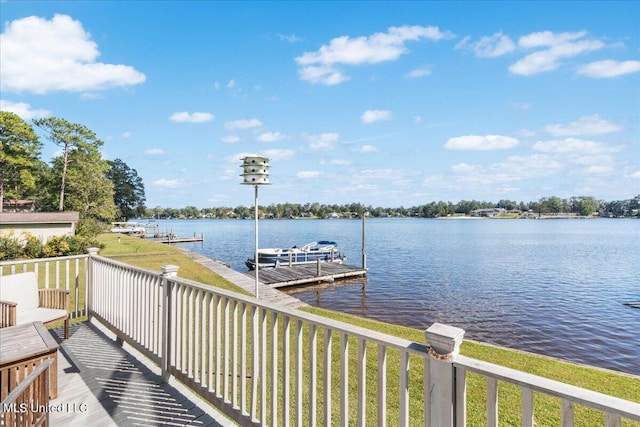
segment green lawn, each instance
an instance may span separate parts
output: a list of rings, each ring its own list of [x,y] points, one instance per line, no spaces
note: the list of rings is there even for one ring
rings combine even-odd
[[[468,341],[462,344],[461,354],[471,357],[640,403],[640,378],[574,364],[536,355]],[[239,288],[184,255],[179,248],[128,236],[119,236],[112,234],[103,234],[99,238],[106,246],[99,254],[136,266],[159,271],[162,265],[172,264],[180,266],[178,276],[226,289],[243,293]],[[375,321],[317,308],[306,308],[308,312],[421,343],[425,342],[424,331]],[[470,373],[468,380],[468,425],[486,425],[486,386],[484,377]],[[519,388],[501,382],[499,390],[500,425],[520,425],[521,404]],[[422,423],[422,362],[416,357],[411,357],[410,400],[411,425]],[[398,353],[389,350],[387,365],[388,425],[397,425]],[[376,357],[377,347],[370,343],[367,348],[368,359],[367,368],[367,425],[376,425],[375,397],[377,365]],[[535,393],[536,425],[560,425],[560,401],[556,399]],[[340,398],[338,387],[339,363],[337,351],[339,339],[336,333],[333,337],[332,373],[334,388],[332,395],[332,423],[338,422]],[[600,412],[577,406],[575,413],[577,426],[600,426],[604,424],[604,418]],[[322,388],[323,332],[318,330],[318,391]],[[350,343],[350,378],[355,378],[356,354],[357,343],[354,338]],[[355,381],[350,381],[350,413],[355,413]],[[318,423],[324,418],[322,402],[318,401]],[[305,397],[308,392],[308,374],[305,373]],[[305,327],[305,348],[308,348],[308,328]],[[625,426],[639,424],[626,421]],[[268,378],[274,373],[267,372]],[[291,384],[292,393],[296,388]],[[278,356],[282,361],[282,353]]]

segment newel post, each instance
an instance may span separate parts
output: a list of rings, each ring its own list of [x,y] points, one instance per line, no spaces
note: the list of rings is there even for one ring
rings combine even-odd
[[[169,281],[169,278],[177,276],[178,266],[172,265],[166,265],[161,267],[162,275],[162,281],[161,332],[162,339],[161,358],[161,376],[164,381],[168,381],[170,375],[169,370],[170,370],[171,350],[171,346],[169,341],[171,336],[170,331],[172,327],[172,321],[171,316],[172,308],[171,293]]]
[[[85,285],[85,308],[87,316],[89,321],[91,320],[93,311],[93,290],[95,278],[94,265],[93,255],[98,255],[99,249],[94,247],[90,247],[92,248],[87,248],[88,257],[87,274]]]
[[[434,322],[425,332],[427,342],[429,346],[429,353],[430,357],[429,364],[429,406],[430,410],[429,421],[431,426],[453,427],[455,420],[455,379],[453,363],[459,352],[465,330],[458,328]],[[465,405],[464,401],[458,403]]]

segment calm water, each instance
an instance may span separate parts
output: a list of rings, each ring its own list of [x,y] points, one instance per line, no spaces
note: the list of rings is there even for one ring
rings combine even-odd
[[[426,330],[434,321],[464,328],[468,338],[640,375],[640,310],[624,306],[623,302],[640,301],[640,220],[629,219],[559,220],[476,220],[396,219],[368,219],[366,223],[366,249],[369,272],[368,279],[320,287],[298,288],[292,291],[300,299],[312,305]],[[285,247],[320,240],[336,240],[351,264],[361,265],[362,220],[260,220],[260,247]],[[162,231],[170,230],[182,237],[204,232],[205,243],[182,246],[228,263],[236,270],[245,271],[244,260],[252,254],[254,246],[254,222],[250,220],[205,220],[187,221],[159,221]]]

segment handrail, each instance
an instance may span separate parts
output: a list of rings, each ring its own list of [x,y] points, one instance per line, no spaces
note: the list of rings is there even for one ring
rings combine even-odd
[[[2,408],[2,416],[3,425],[8,426],[27,425],[32,426],[49,425],[49,409],[48,404],[50,400],[49,393],[49,379],[51,366],[53,363],[53,359],[47,359],[42,362],[17,385],[6,397],[0,404],[0,408]],[[35,417],[31,414],[40,414],[40,417]]]
[[[564,399],[609,413],[614,413],[632,420],[640,421],[640,404],[568,384],[491,363],[459,355],[452,364],[456,367],[462,367],[470,371],[516,385],[526,387],[539,392]]]

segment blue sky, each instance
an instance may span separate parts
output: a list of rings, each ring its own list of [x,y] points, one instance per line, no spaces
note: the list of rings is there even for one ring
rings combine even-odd
[[[77,2],[1,1],[2,26],[0,72],[2,110],[16,112],[26,120],[53,115],[88,126],[104,141],[103,157],[123,160],[144,179],[148,207],[196,207],[253,205],[253,190],[240,185],[240,157],[257,152],[271,159],[271,185],[260,190],[260,203],[353,203],[386,207],[422,205],[431,201],[500,200],[532,201],[547,196],[591,196],[606,200],[628,199],[640,193],[640,1],[501,2],[297,2],[115,1]],[[54,156],[57,148],[47,141],[43,150],[44,160]]]

